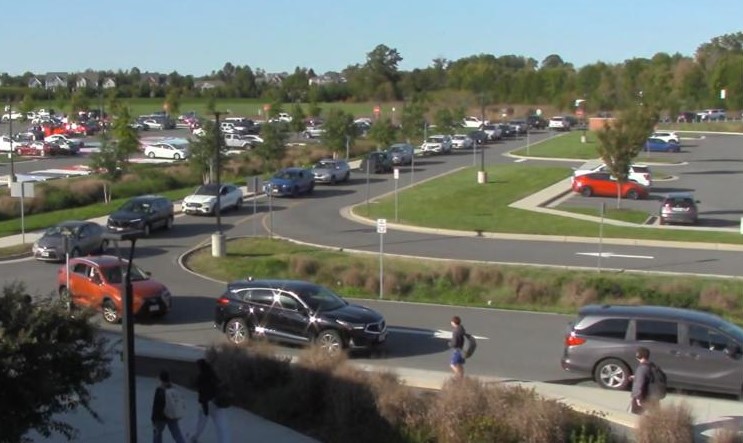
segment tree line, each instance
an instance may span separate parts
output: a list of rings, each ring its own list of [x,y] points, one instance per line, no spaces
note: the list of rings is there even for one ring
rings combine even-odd
[[[614,64],[599,61],[577,68],[555,53],[540,62],[530,56],[479,54],[452,61],[441,58],[434,59],[430,66],[406,71],[398,69],[403,57],[397,49],[381,44],[366,54],[364,62],[350,65],[341,71],[323,74],[334,81],[310,86],[310,79],[318,77],[312,68],[296,67],[294,72],[278,76],[259,69],[227,63],[220,69],[198,79],[192,75],[143,73],[136,67],[128,70],[97,72],[99,79],[112,78],[118,86],[104,92],[108,98],[164,98],[171,94],[186,98],[207,96],[213,98],[259,98],[273,102],[409,101],[413,96],[443,94],[454,91],[467,91],[470,102],[461,106],[482,106],[493,103],[548,104],[560,109],[569,109],[577,98],[583,98],[591,111],[623,109],[635,102],[652,102],[658,108],[674,114],[679,111],[710,107],[743,109],[743,31],[716,37],[700,45],[693,56],[660,52],[649,58],[633,58]],[[92,101],[102,94],[100,88],[75,89],[75,79],[69,78],[67,87],[51,91],[26,86],[34,74],[27,72],[20,76],[1,75],[0,100],[20,100],[28,96],[30,100],[68,100],[76,94]],[[198,81],[213,81],[212,88],[198,88]],[[719,92],[724,88],[726,92],[724,100]]]

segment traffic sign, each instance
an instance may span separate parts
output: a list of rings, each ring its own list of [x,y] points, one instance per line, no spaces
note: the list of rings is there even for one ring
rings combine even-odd
[[[377,229],[377,233],[381,234],[385,234],[387,230],[387,224],[386,219],[377,219],[377,225],[376,223]]]
[[[399,180],[400,176],[400,173],[399,168],[394,168],[393,171],[393,177],[395,180]]]
[[[541,116],[543,112],[542,109],[537,109],[535,113],[537,116]]]

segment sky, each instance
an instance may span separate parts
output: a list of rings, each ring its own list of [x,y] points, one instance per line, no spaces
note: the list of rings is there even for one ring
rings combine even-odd
[[[484,0],[263,0],[125,0],[34,0],[32,4],[7,0],[2,7],[3,22],[0,43],[0,71],[16,76],[28,71],[41,75],[49,71],[76,72],[87,70],[127,70],[135,67],[143,71],[202,76],[222,68],[226,62],[272,72],[292,72],[296,66],[314,69],[318,73],[343,70],[347,65],[363,64],[367,53],[381,43],[398,50],[403,59],[398,68],[405,71],[430,66],[434,58],[456,59],[481,53],[526,56],[540,61],[554,53],[578,67],[595,62],[619,63],[634,57],[652,57],[657,51],[692,56],[698,46],[714,37],[743,31],[743,0],[556,0],[506,1]]]

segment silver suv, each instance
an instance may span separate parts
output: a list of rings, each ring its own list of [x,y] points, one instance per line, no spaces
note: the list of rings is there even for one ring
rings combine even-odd
[[[659,365],[666,373],[668,386],[672,388],[732,394],[739,397],[743,396],[743,328],[728,322],[715,315],[699,311],[659,306],[588,305],[580,309],[578,319],[568,328],[561,365],[566,371],[590,375],[603,389],[626,390],[631,384],[630,378],[636,365],[635,352],[640,345],[650,349],[650,359]]]

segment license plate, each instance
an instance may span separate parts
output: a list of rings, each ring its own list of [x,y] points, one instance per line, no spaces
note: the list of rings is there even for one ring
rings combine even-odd
[[[50,252],[46,251],[44,251],[40,254],[45,257],[46,257],[50,256]]]
[[[160,308],[159,305],[153,305],[149,306],[149,311],[151,312],[155,311],[159,311]]]

